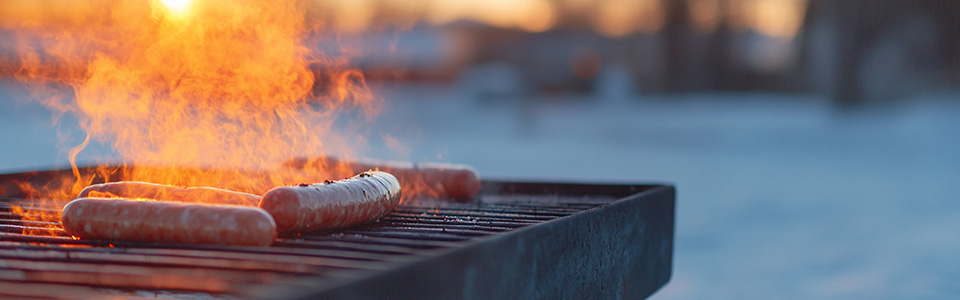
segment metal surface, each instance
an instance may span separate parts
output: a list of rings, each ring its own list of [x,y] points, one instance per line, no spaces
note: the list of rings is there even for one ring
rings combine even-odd
[[[460,203],[428,199],[402,205],[380,221],[339,232],[325,232],[277,239],[272,247],[151,244],[116,241],[80,240],[64,235],[58,223],[22,221],[23,212],[13,208],[20,205],[31,212],[58,213],[59,205],[20,198],[29,193],[13,190],[14,180],[35,182],[58,173],[40,173],[0,175],[0,186],[7,197],[0,199],[0,297],[96,298],[113,295],[156,298],[232,298],[417,299],[565,298],[572,299],[622,298],[635,299],[647,297],[669,280],[672,261],[674,210],[674,188],[662,185],[611,185],[530,183],[486,181],[480,195],[470,202]],[[47,236],[28,235],[23,232],[40,232]]]

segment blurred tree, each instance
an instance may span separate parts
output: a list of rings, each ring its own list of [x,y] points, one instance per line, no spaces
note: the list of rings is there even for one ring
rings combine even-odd
[[[664,38],[664,55],[666,62],[665,68],[666,88],[669,91],[680,91],[685,89],[689,86],[684,81],[690,77],[686,73],[685,46],[684,37],[689,28],[687,1],[683,0],[677,0],[675,1],[664,1],[665,23],[661,32]]]
[[[814,39],[811,35],[820,23],[828,23],[831,30],[829,41],[835,52],[833,76],[835,82],[827,86],[834,100],[841,106],[852,106],[864,102],[869,94],[865,85],[864,70],[867,59],[878,50],[882,39],[902,39],[897,47],[914,48],[921,46],[909,44],[910,35],[929,34],[925,32],[898,33],[906,22],[917,20],[930,23],[935,41],[934,57],[920,57],[924,50],[910,49],[901,52],[915,57],[895,57],[899,60],[909,60],[907,64],[921,64],[930,66],[918,66],[918,72],[930,72],[933,79],[955,82],[960,70],[960,0],[926,0],[910,1],[888,0],[854,1],[810,0],[807,5],[801,49],[801,70],[808,73],[804,78],[812,78],[822,74],[808,74],[815,71],[811,67],[819,58],[813,54],[814,43],[823,43],[822,39]],[[888,74],[902,81],[918,74]],[[889,61],[872,61],[876,63],[893,63]]]

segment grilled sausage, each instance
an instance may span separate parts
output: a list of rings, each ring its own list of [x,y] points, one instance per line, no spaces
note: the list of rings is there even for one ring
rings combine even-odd
[[[184,188],[168,185],[134,181],[121,181],[91,185],[83,189],[77,198],[123,198],[134,199],[138,198],[188,203],[201,203],[234,205],[256,207],[262,196],[210,187],[190,187]]]
[[[297,158],[284,161],[283,166],[309,172],[328,173],[332,171],[345,170],[353,174],[369,170],[377,170],[387,172],[394,175],[400,182],[406,197],[428,196],[458,200],[467,200],[473,198],[479,191],[481,187],[481,182],[477,173],[472,167],[466,165],[439,163],[418,163],[383,161],[360,159],[347,161],[332,157],[315,157],[313,158]]]
[[[401,188],[399,183],[393,175],[377,171],[368,171],[347,179],[307,185],[278,187],[267,192],[258,206],[270,213],[277,222],[277,230],[282,233],[303,232],[344,228],[376,220],[387,214],[399,203]]]
[[[71,202],[63,208],[62,223],[66,233],[82,238],[127,240],[134,241],[232,245],[261,246],[269,246],[276,237],[276,225],[273,218],[265,211],[256,207],[221,206],[153,201],[139,201],[120,199],[90,198],[81,198]]]

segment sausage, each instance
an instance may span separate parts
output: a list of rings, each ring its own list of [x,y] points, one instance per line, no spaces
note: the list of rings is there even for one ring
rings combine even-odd
[[[413,168],[404,170],[388,166],[384,167],[389,170],[397,169],[402,175],[400,176],[410,181],[411,185],[418,187],[426,187],[434,196],[441,197],[445,196],[457,200],[468,200],[473,198],[479,191],[481,187],[481,182],[477,173],[472,167],[465,165],[425,162],[413,164]]]
[[[368,171],[347,179],[307,185],[278,187],[268,191],[260,202],[259,207],[270,213],[276,221],[278,231],[282,233],[304,232],[345,228],[379,219],[388,213],[399,204],[401,188],[396,178],[388,173],[376,171]]]
[[[260,246],[270,246],[276,236],[276,224],[272,216],[265,211],[254,207],[226,206],[118,199],[96,198],[80,198],[69,203],[63,208],[62,221],[65,232],[81,238],[98,239],[109,239],[152,242]]]
[[[481,187],[481,182],[477,173],[472,167],[466,165],[439,163],[417,163],[385,161],[380,161],[368,159],[360,159],[347,161],[332,157],[316,157],[312,158],[296,158],[288,160],[283,163],[283,167],[298,169],[308,172],[327,173],[346,170],[352,174],[370,170],[378,170],[393,174],[400,182],[406,197],[415,197],[428,196],[458,200],[465,200],[472,199],[479,191]]]
[[[209,187],[192,187],[182,188],[175,186],[135,181],[121,181],[117,182],[91,185],[83,189],[77,198],[123,198],[134,199],[138,198],[188,203],[201,203],[235,205],[254,207],[260,202],[261,196],[245,193]]]

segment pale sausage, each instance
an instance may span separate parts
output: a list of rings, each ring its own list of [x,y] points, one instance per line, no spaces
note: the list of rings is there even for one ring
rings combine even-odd
[[[394,175],[399,181],[404,191],[405,197],[423,197],[450,198],[456,200],[467,200],[473,198],[479,191],[481,187],[481,182],[477,173],[472,167],[466,165],[428,162],[424,163],[416,163],[372,160],[366,159],[344,160],[332,157],[314,157],[312,158],[297,158],[288,160],[283,163],[284,167],[301,170],[308,173],[328,174],[345,171],[354,174],[365,171],[372,170],[384,171]]]
[[[66,232],[79,238],[180,243],[259,246],[270,246],[276,236],[276,224],[272,216],[262,209],[251,207],[192,204],[155,201],[140,201],[120,199],[92,198],[81,198],[71,202],[63,208],[62,223]]]
[[[82,190],[77,198],[107,198],[148,199],[168,201],[173,202],[236,205],[255,207],[260,200],[261,196],[245,193],[209,187],[189,187],[183,188],[175,186],[135,181],[120,181],[114,182],[90,185]]]

